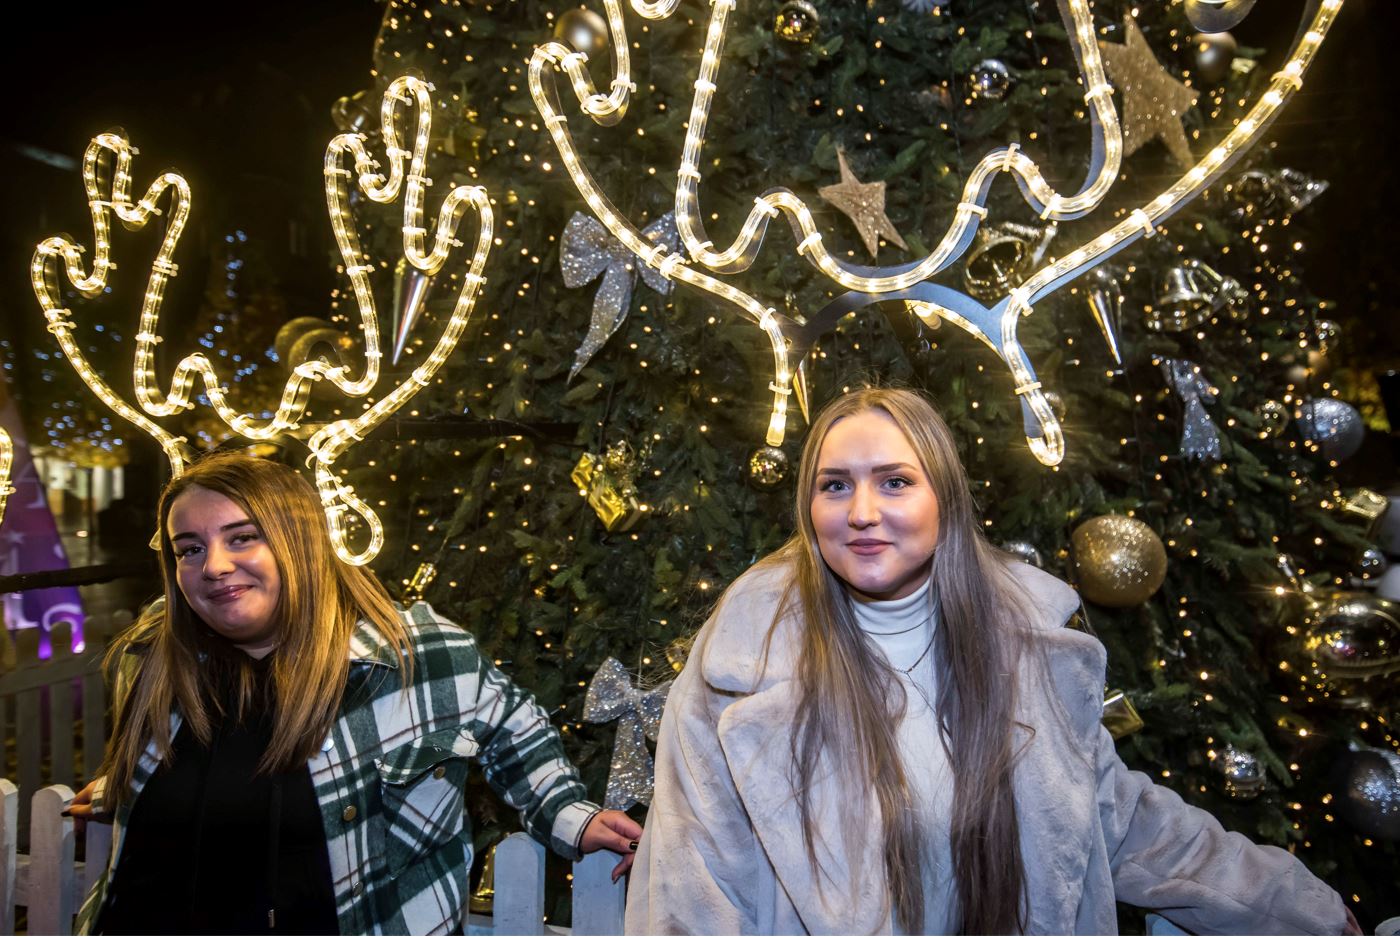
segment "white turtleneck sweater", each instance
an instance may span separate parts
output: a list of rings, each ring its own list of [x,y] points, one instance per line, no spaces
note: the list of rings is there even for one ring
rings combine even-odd
[[[937,686],[932,640],[937,624],[937,604],[930,578],[909,597],[886,601],[851,601],[857,622],[898,674],[906,694],[906,708],[897,733],[900,749],[925,836],[924,863],[925,920],[922,934],[947,934],[953,926],[950,914],[954,889],[949,839],[949,823],[954,783],[940,739],[933,707]]]

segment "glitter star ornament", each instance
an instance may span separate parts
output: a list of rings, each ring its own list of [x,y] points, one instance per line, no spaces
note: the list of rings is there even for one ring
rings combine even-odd
[[[1100,43],[1106,70],[1120,91],[1123,99],[1122,133],[1124,156],[1131,155],[1154,139],[1160,139],[1176,162],[1182,165],[1191,165],[1193,159],[1181,118],[1197,99],[1198,93],[1177,80],[1159,64],[1132,16],[1124,19],[1125,44]]]
[[[842,211],[854,222],[862,239],[873,258],[877,256],[880,236],[907,251],[908,247],[885,213],[886,182],[863,183],[859,181],[850,170],[843,151],[838,149],[838,157],[841,183],[823,187],[818,190],[820,197]]]

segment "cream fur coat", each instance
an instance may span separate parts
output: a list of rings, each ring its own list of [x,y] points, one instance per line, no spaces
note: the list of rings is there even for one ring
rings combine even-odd
[[[698,636],[687,666],[671,690],[658,741],[655,793],[631,878],[626,919],[628,934],[855,934],[892,932],[877,836],[852,855],[837,834],[817,844],[823,873],[813,874],[788,774],[795,696],[796,622],[781,622],[764,669],[763,643],[788,574],[781,568],[751,570],[737,581]],[[1100,723],[1106,654],[1098,640],[1063,626],[1079,603],[1074,590],[1040,570],[1018,562],[1010,568],[1029,596],[1048,667],[1022,667],[1020,718],[1037,729],[1017,766],[1014,783],[1029,902],[1028,933],[1114,934],[1117,927],[1115,899],[1152,909],[1192,932],[1246,934],[1341,933],[1346,919],[1341,898],[1283,849],[1256,846],[1121,762]],[[832,830],[853,810],[879,825],[874,799],[827,783],[812,792],[814,808]],[[1055,697],[1068,720],[1050,717]]]

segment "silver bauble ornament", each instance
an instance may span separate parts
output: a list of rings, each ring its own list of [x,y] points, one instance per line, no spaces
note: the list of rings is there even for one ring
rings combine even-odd
[[[1361,580],[1370,581],[1378,579],[1385,573],[1389,566],[1389,561],[1381,550],[1375,547],[1369,547],[1363,551],[1355,566],[1355,573]]]
[[[1264,787],[1266,778],[1263,767],[1256,756],[1249,752],[1238,749],[1232,745],[1226,745],[1223,749],[1211,753],[1211,766],[1222,776],[1222,788],[1228,797],[1238,800],[1247,800],[1256,797]]]
[[[1367,591],[1339,593],[1323,603],[1309,616],[1310,622],[1304,636],[1304,649],[1312,662],[1317,678],[1339,685],[1400,673],[1400,604],[1372,595]]]
[[[771,490],[779,486],[786,478],[789,467],[788,457],[780,448],[765,446],[752,451],[748,461],[748,478],[751,484],[761,490]]]
[[[1324,456],[1333,461],[1343,461],[1356,453],[1364,442],[1365,427],[1359,412],[1348,403],[1331,397],[1306,399],[1300,406],[1297,423],[1303,438],[1318,445]]]
[[[1277,437],[1285,431],[1290,421],[1290,414],[1288,408],[1278,400],[1266,400],[1255,409],[1255,413],[1260,422],[1259,435],[1261,439]]]
[[[1254,6],[1255,0],[1185,0],[1185,14],[1192,27],[1203,32],[1219,32],[1233,28],[1243,20]]]
[[[1343,781],[1337,804],[1338,812],[1346,822],[1359,832],[1374,839],[1389,841],[1400,840],[1400,756],[1388,751],[1363,749],[1349,754],[1343,765],[1342,774]]]
[[[1108,607],[1129,607],[1143,604],[1161,585],[1166,575],[1167,559],[1165,549],[1158,535],[1143,522],[1122,515],[1106,515],[1083,522],[1072,533],[1073,556],[1080,592],[1089,600]]]
[[[975,100],[1001,101],[1011,89],[1012,77],[1009,68],[998,59],[990,58],[979,61],[968,78],[968,95]]]
[[[581,8],[568,9],[560,15],[554,29],[554,37],[575,50],[591,58],[604,52],[608,44],[608,30],[607,23],[600,14],[592,10]]]
[[[1013,555],[1016,559],[1038,568],[1044,569],[1044,560],[1040,551],[1032,544],[1027,541],[1018,540],[1006,541],[1001,545],[1002,549]]]
[[[811,43],[816,37],[821,25],[821,16],[815,6],[807,0],[789,0],[783,3],[775,17],[773,29],[776,36],[786,41],[802,44]]]
[[[1192,37],[1193,73],[1205,84],[1213,85],[1221,83],[1230,74],[1231,66],[1237,52],[1237,43],[1233,36],[1227,32],[1202,32]]]

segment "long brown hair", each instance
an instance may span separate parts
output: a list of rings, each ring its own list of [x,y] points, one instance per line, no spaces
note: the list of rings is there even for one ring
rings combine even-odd
[[[897,739],[897,728],[908,701],[895,672],[858,627],[844,583],[822,559],[810,511],[821,447],[833,424],[846,417],[877,409],[895,421],[916,453],[938,500],[940,531],[931,571],[941,611],[934,646],[939,672],[935,715],[955,783],[950,834],[959,928],[964,933],[1020,933],[1026,923],[1025,878],[1013,789],[1018,663],[1025,641],[1027,616],[1001,554],[985,540],[952,433],[927,399],[909,390],[878,388],[848,393],[825,408],[812,424],[801,455],[796,502],[796,532],[786,544],[763,562],[788,566],[794,573],[773,625],[797,605],[802,626],[797,671],[799,690],[792,755],[809,862],[818,869],[815,842],[820,820],[812,815],[809,791],[822,770],[834,770],[846,791],[872,790],[879,809],[885,875],[893,911],[904,932],[921,933],[924,924],[923,835]],[[844,833],[849,843],[872,832],[852,819]]]
[[[223,705],[208,687],[232,680],[240,714],[249,706],[256,683],[249,658],[209,629],[191,608],[178,586],[176,558],[167,524],[174,499],[195,486],[223,495],[238,504],[258,529],[275,559],[282,583],[277,603],[277,648],[272,656],[269,686],[274,709],[272,737],[257,769],[263,772],[282,772],[303,764],[316,753],[331,729],[348,677],[348,645],[358,620],[367,618],[398,653],[405,685],[412,667],[407,634],[387,592],[369,570],[340,561],[333,550],[319,498],[310,484],[287,466],[239,453],[220,453],[203,458],[165,486],[158,503],[159,549],[165,601],[154,603],[108,653],[108,668],[122,681],[128,654],[140,655],[139,675],[129,682],[101,772],[108,778],[107,796],[114,804],[125,798],[141,754],[152,741],[163,764],[172,758],[171,715],[176,710],[203,745],[211,742],[213,720]]]

